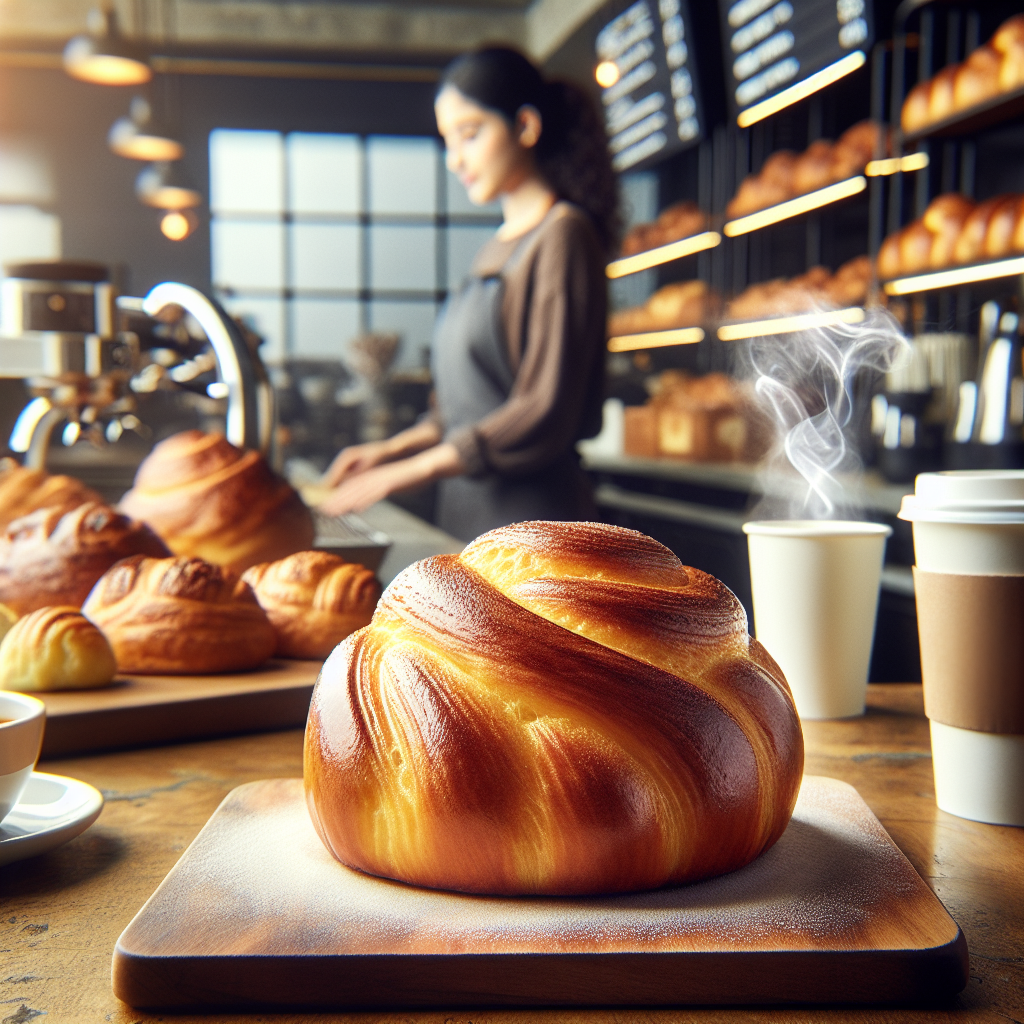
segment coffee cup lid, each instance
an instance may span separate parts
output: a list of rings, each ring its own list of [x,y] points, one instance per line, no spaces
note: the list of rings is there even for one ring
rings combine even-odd
[[[898,517],[907,521],[966,524],[1024,523],[1024,470],[969,470],[919,474],[916,479],[914,494],[904,496]]]

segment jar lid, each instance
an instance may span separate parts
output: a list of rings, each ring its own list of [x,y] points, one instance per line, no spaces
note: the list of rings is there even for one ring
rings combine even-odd
[[[904,496],[898,518],[913,522],[923,522],[977,524],[1024,523],[1024,470],[964,470],[919,474],[916,479],[914,494]]]

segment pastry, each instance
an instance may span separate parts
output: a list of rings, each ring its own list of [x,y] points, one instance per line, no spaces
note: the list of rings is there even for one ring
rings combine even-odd
[[[978,204],[966,219],[954,249],[954,261],[959,264],[967,264],[976,262],[984,258],[984,250],[989,220],[993,213],[1008,197],[1003,194]]]
[[[922,222],[933,236],[929,264],[932,269],[939,269],[949,266],[953,263],[956,244],[963,226],[974,207],[973,201],[958,193],[948,193],[936,197],[929,205],[922,218]]]
[[[899,277],[901,272],[900,263],[900,250],[901,232],[894,232],[883,240],[877,259],[877,271],[880,279],[887,280]]]
[[[700,324],[706,316],[709,297],[709,289],[705,282],[697,280],[666,285],[654,293],[644,305],[614,312],[608,317],[608,336],[618,336],[691,326]]]
[[[900,274],[905,275],[915,274],[930,269],[933,240],[932,234],[921,221],[915,221],[900,231],[899,252]]]
[[[72,477],[52,474],[23,467],[10,458],[2,458],[0,462],[0,530],[4,529],[14,520],[42,508],[56,508],[63,512],[69,511],[86,502],[103,502],[102,496]]]
[[[792,190],[795,195],[811,192],[828,185],[833,179],[833,145],[830,141],[822,139],[814,142],[798,157],[793,166],[792,183]]]
[[[192,555],[239,572],[260,562],[273,561],[312,546],[315,532],[311,513],[288,483],[276,475],[260,453],[235,447],[221,435],[190,431],[179,433],[158,444],[140,466],[132,489],[123,497],[120,507],[127,514],[148,523],[163,539],[174,554]]]
[[[1002,57],[991,45],[983,45],[972,52],[956,71],[953,94],[953,103],[955,111],[961,111],[982,103],[998,95],[1000,91],[999,81]]]
[[[507,895],[615,893],[686,883],[737,869],[766,851],[786,829],[802,778],[803,746],[800,725],[786,681],[776,663],[749,634],[742,605],[726,587],[704,572],[683,566],[667,548],[636,532],[604,524],[532,522],[491,531],[457,554],[426,559],[410,567],[385,591],[370,626],[346,639],[326,661],[314,692],[306,730],[304,768],[307,805],[320,837],[337,860],[362,871],[432,888]]]
[[[303,551],[276,562],[257,565],[247,570],[241,578],[251,586],[257,600],[277,632],[276,654],[282,657],[304,659],[323,659],[348,635],[369,623],[382,590],[373,573],[361,565],[348,563],[338,556],[323,551]]]
[[[153,559],[138,554],[116,564],[96,584],[81,611],[107,635],[122,672],[187,675],[243,671],[257,667],[273,654],[277,639],[273,627],[249,587],[231,571],[196,558],[184,557]]]
[[[929,124],[929,107],[931,88],[931,80],[917,84],[908,94],[903,104],[901,112],[901,127],[904,132],[909,134],[920,130]]]
[[[0,604],[0,642],[6,634],[18,619],[18,615],[6,605]]]
[[[113,650],[105,635],[75,607],[57,606],[40,608],[19,619],[0,643],[0,688],[22,692],[30,692],[96,688],[109,685],[116,675],[118,667]]]
[[[1012,91],[1024,85],[1024,14],[1017,14],[1003,23],[992,38],[991,45],[1001,56],[999,83],[1001,91]]]
[[[957,64],[942,69],[929,83],[927,124],[932,124],[943,120],[953,115],[956,110],[955,91],[957,77],[963,65]]]
[[[1008,256],[1013,250],[1013,239],[1022,206],[1022,196],[1011,195],[1005,197],[993,210],[988,220],[982,251],[983,258],[992,259]]]
[[[44,508],[11,523],[0,539],[0,600],[21,616],[49,604],[80,607],[99,578],[120,559],[137,554],[160,558],[170,554],[163,542],[147,525],[132,520],[101,503],[89,502],[63,514],[59,508]]]

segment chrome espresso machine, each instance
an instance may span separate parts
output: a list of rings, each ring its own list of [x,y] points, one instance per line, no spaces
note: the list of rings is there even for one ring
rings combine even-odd
[[[173,282],[160,283],[143,298],[118,295],[105,265],[85,262],[61,261],[8,264],[0,289],[0,377],[24,379],[32,397],[16,421],[8,447],[24,455],[25,465],[44,469],[53,432],[60,427],[65,446],[87,439],[99,447],[116,442],[125,430],[147,430],[139,416],[140,402],[147,393],[181,389],[225,405],[225,436],[236,445],[259,450],[272,458],[275,430],[274,394],[257,350],[259,339],[231,318],[217,302],[193,287]]]

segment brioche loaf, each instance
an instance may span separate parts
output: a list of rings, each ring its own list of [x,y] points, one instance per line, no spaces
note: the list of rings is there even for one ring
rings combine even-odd
[[[187,675],[241,671],[257,667],[273,654],[277,638],[273,627],[253,595],[252,590],[231,571],[196,558],[185,557],[153,559],[139,555],[120,561],[97,582],[81,611],[104,632],[112,645],[120,669],[126,672]]]
[[[625,236],[622,247],[622,255],[627,256],[661,246],[706,230],[708,221],[707,215],[693,201],[682,201],[669,206],[660,214],[654,223],[635,225]]]
[[[170,554],[165,545],[147,525],[132,520],[101,503],[89,502],[63,514],[59,508],[41,509],[10,524],[0,539],[0,600],[21,615],[49,605],[81,606],[98,579],[120,559],[137,554],[160,558]]]
[[[131,517],[148,522],[175,554],[195,556],[239,572],[259,562],[273,561],[312,546],[315,532],[311,513],[288,483],[276,475],[260,453],[237,448],[219,434],[205,434],[196,430],[179,433],[158,444],[140,466],[132,489],[122,499],[120,508]]]
[[[54,508],[66,513],[86,502],[102,502],[102,496],[72,477],[61,475],[54,475],[20,466],[11,458],[0,459],[0,530],[4,529],[13,521],[42,508]]]
[[[369,623],[381,592],[380,586],[372,572],[361,565],[348,563],[336,555],[319,551],[303,551],[276,562],[253,566],[244,573],[242,579],[251,586],[257,600],[269,618],[277,633],[276,655],[283,657],[305,659],[323,659],[348,635]]]
[[[101,631],[74,607],[42,607],[19,619],[8,632],[0,644],[0,689],[29,692],[95,688],[105,686],[112,682],[117,672],[117,664],[111,646]]]
[[[698,325],[708,316],[708,305],[711,298],[707,283],[697,280],[665,285],[651,296],[644,305],[610,313],[608,324],[609,336],[617,336]]]
[[[326,661],[313,696],[306,730],[304,768],[307,804],[320,837],[337,860],[368,873],[427,887],[493,894],[577,894],[626,892],[691,881],[738,869],[774,844],[789,821],[801,780],[804,745],[787,682],[770,656],[749,636],[742,606],[727,588],[703,572],[683,566],[668,549],[639,533],[603,524],[533,522],[485,533],[458,556],[438,556],[412,565],[385,591],[370,626],[346,639]]]

